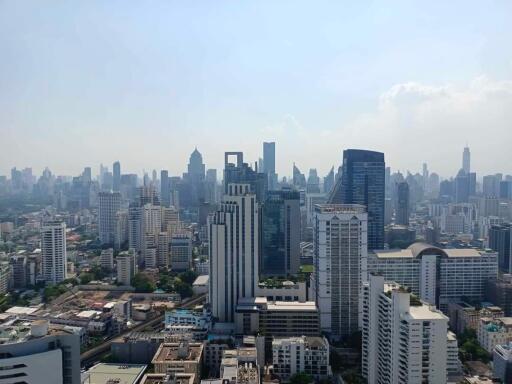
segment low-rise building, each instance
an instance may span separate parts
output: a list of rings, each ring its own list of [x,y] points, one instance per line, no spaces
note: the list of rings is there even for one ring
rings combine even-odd
[[[478,330],[481,318],[490,318],[494,319],[505,316],[503,311],[500,307],[494,306],[485,307],[481,309],[477,309],[473,306],[464,302],[457,303],[449,303],[448,308],[448,313],[450,320],[450,327],[455,333],[460,334],[466,329]]]
[[[489,353],[493,353],[495,346],[509,343],[512,339],[512,317],[503,317],[498,319],[486,318],[481,318],[477,334],[479,344]]]
[[[142,377],[147,367],[146,365],[134,364],[122,364],[98,363],[89,369],[82,375],[81,384],[98,384],[102,383],[133,384],[137,384]]]
[[[138,384],[194,384],[196,381],[195,375],[186,373],[174,373],[154,373],[146,374]]]
[[[276,338],[272,341],[273,366],[274,372],[281,380],[286,381],[294,374],[303,373],[307,374],[317,379],[323,379],[332,375],[329,359],[329,344],[326,338],[320,337],[311,337],[304,336],[300,337]]]
[[[208,293],[208,288],[209,276],[207,275],[201,275],[197,277],[192,286],[194,294],[199,295]]]
[[[210,330],[211,326],[211,314],[203,308],[200,310],[176,309],[169,311],[165,311],[165,326],[176,325],[190,325],[208,330]]]
[[[201,375],[201,369],[203,350],[203,343],[200,343],[185,341],[177,343],[162,343],[156,353],[152,361],[155,368],[155,373],[163,373],[165,374],[170,372],[181,373],[190,373],[195,375],[195,383],[199,382]]]

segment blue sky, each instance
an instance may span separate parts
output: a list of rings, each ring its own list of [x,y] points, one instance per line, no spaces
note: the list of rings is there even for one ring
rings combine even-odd
[[[208,167],[222,168],[223,151],[242,150],[251,161],[262,155],[262,141],[277,140],[277,167],[280,175],[290,175],[293,160],[304,171],[316,167],[321,175],[340,163],[342,149],[352,147],[382,150],[392,169],[417,171],[425,161],[432,170],[449,177],[460,168],[462,148],[467,141],[471,148],[474,168],[481,174],[493,172],[512,173],[510,146],[512,137],[512,1],[479,2],[461,1],[442,2],[382,1],[378,2],[304,1],[0,1],[0,174],[6,174],[12,166],[32,166],[37,173],[46,165],[59,174],[78,174],[83,167],[120,160],[124,172],[166,168],[173,174],[184,172],[189,155],[197,144]]]

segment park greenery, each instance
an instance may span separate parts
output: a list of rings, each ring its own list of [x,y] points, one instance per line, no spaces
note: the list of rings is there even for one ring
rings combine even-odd
[[[475,329],[465,329],[462,333],[458,335],[459,348],[459,352],[460,358],[462,362],[471,361],[481,361],[487,364],[491,359],[491,355],[483,348],[479,344],[477,340],[477,335]]]

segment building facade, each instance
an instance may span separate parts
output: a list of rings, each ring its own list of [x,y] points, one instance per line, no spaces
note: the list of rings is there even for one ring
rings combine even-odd
[[[67,260],[66,237],[66,224],[62,222],[46,222],[41,229],[41,248],[42,274],[45,281],[52,284],[57,284],[67,278]]]

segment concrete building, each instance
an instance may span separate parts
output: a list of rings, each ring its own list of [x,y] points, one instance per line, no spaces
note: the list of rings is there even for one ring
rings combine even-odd
[[[370,275],[368,283],[364,283],[363,294],[363,331],[362,374],[369,384],[383,383],[396,384],[446,383],[448,371],[448,318],[434,308],[423,303],[395,283],[385,283],[384,276]]]
[[[170,240],[170,268],[174,271],[185,271],[191,268],[192,264],[192,241],[189,233],[177,233],[173,234]]]
[[[80,339],[78,335],[60,330],[53,330],[47,321],[39,320],[31,322],[24,322],[0,327],[0,355],[4,358],[0,359],[0,369],[1,373],[0,382],[5,383],[23,382],[30,383],[75,384],[80,384]]]
[[[8,292],[11,276],[11,266],[8,264],[1,264],[0,267],[0,294],[4,294]]]
[[[99,262],[100,266],[110,271],[114,270],[114,252],[112,248],[108,248],[110,249],[105,249],[101,251]]]
[[[480,324],[480,318],[487,318],[496,319],[506,316],[500,307],[493,306],[477,309],[475,307],[463,302],[459,303],[449,303],[448,308],[448,315],[450,319],[450,328],[458,334],[462,333],[465,329],[472,329],[477,331]]]
[[[329,344],[326,338],[320,337],[313,337],[304,336],[300,337],[276,338],[272,341],[273,368],[274,372],[282,381],[287,381],[293,374],[304,373],[318,380],[325,379],[332,375],[329,359]]]
[[[496,318],[498,319],[486,318],[481,318],[477,334],[478,341],[479,345],[490,353],[493,353],[494,348],[498,345],[506,344],[512,341],[512,318],[508,317]]]
[[[41,248],[42,274],[46,283],[55,284],[59,283],[67,278],[67,261],[66,238],[66,224],[62,222],[46,222],[41,229]]]
[[[165,312],[165,326],[174,325],[190,325],[208,330],[210,330],[211,326],[211,314],[205,310],[201,311],[192,310],[184,309],[173,309],[175,310]]]
[[[121,194],[118,192],[98,192],[98,229],[100,242],[103,244],[114,244],[116,231],[115,224],[116,215],[121,207]]]
[[[259,209],[255,194],[251,193],[249,184],[229,184],[228,193],[223,197],[223,201],[219,210],[209,217],[208,223],[209,229],[209,237],[210,283],[209,294],[213,315],[222,322],[233,322],[235,310],[239,298],[255,297],[259,274]]]
[[[389,281],[394,281],[410,289],[412,293],[418,296],[424,301],[435,305],[447,314],[449,302],[460,302],[464,297],[468,300],[475,301],[483,301],[485,283],[490,279],[496,278],[498,273],[497,253],[488,251],[480,251],[473,249],[443,249],[419,242],[413,244],[406,249],[398,250],[382,250],[371,252],[368,256],[368,273],[382,274]]]
[[[367,214],[364,206],[358,205],[346,205],[327,204],[315,206],[315,258],[315,269],[313,286],[317,303],[320,313],[321,328],[330,338],[339,339],[350,335],[359,330],[360,305],[360,290],[362,282],[366,281],[367,247]]]
[[[28,278],[27,274],[28,270],[27,261],[27,256],[18,254],[17,255],[11,256],[9,264],[10,264],[12,277],[11,281],[12,287],[16,289],[25,288],[27,285]]]
[[[124,364],[98,363],[84,372],[81,380],[81,384],[115,384],[138,384],[143,376],[148,365],[136,364]]]
[[[242,335],[249,335],[260,334],[268,337],[311,336],[320,336],[319,315],[315,302],[277,302],[269,301],[264,297],[257,297],[251,298],[240,299],[236,309],[235,322],[235,329],[237,334]]]
[[[131,286],[131,281],[134,276],[137,272],[137,263],[134,249],[129,251],[120,253],[116,258],[117,276],[117,282],[127,286]]]
[[[201,375],[201,369],[203,349],[203,343],[183,341],[179,343],[162,343],[156,353],[152,361],[155,369],[155,373],[165,374],[170,373],[186,373],[195,375],[195,384],[199,383]]]
[[[512,275],[508,274],[505,274],[493,279],[487,281],[485,287],[485,299],[490,302],[503,309],[505,317],[512,317]]]
[[[512,342],[501,345],[497,345],[493,352],[493,376],[500,379],[504,383],[512,383]]]
[[[196,381],[195,375],[186,373],[151,373],[144,375],[142,379],[138,384],[194,384]]]

